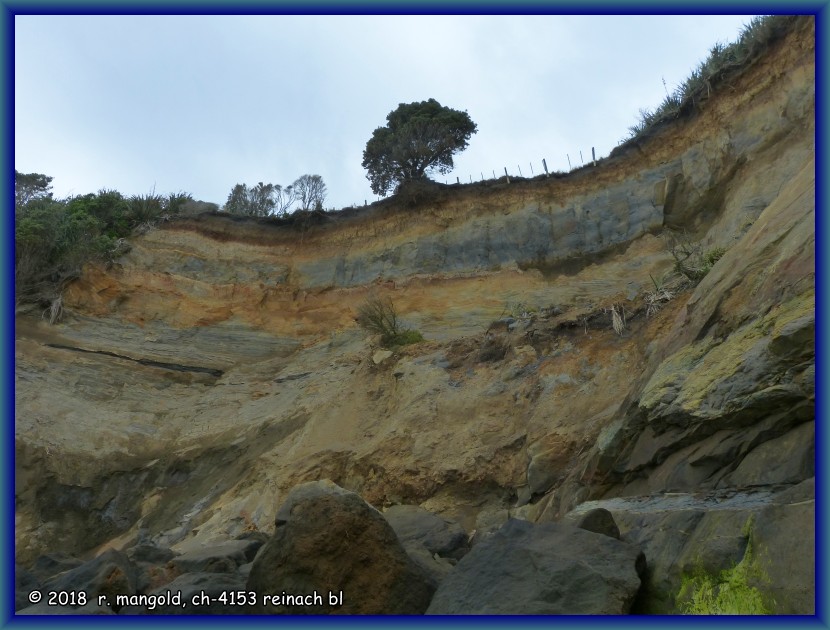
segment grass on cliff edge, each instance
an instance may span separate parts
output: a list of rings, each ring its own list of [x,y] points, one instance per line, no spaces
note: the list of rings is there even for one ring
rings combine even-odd
[[[715,91],[721,86],[727,84],[726,79],[736,75],[754,61],[776,41],[785,35],[798,16],[790,15],[767,15],[755,17],[744,26],[737,41],[727,44],[717,43],[711,48],[708,56],[675,91],[666,95],[665,100],[654,110],[640,109],[639,122],[629,128],[629,135],[620,147],[643,136],[660,123],[677,118],[694,110]]]

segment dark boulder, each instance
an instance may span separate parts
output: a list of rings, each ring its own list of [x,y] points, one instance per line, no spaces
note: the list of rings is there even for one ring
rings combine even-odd
[[[527,521],[511,520],[497,532],[475,546],[443,581],[427,610],[427,614],[584,615],[627,614],[637,594],[645,567],[645,558],[638,547],[606,536],[561,523],[544,523],[535,525]]]
[[[97,603],[99,596],[105,596],[105,601],[111,606],[115,603],[117,594],[130,595],[136,593],[136,572],[135,567],[123,552],[112,549],[103,553],[94,559],[68,571],[63,572],[45,581],[43,585],[43,591],[68,592],[85,592],[87,599]]]
[[[277,513],[275,534],[256,557],[247,582],[247,590],[257,592],[258,600],[254,612],[260,614],[421,614],[426,610],[434,590],[428,577],[409,557],[389,524],[378,511],[356,494],[346,491],[329,481],[320,481],[300,485],[293,489]]]

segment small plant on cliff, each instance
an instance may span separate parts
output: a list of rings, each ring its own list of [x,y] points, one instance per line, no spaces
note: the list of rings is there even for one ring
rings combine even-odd
[[[726,249],[718,246],[704,252],[702,245],[698,243],[694,243],[686,233],[669,233],[667,237],[667,248],[675,261],[674,270],[694,285],[698,284],[711,270],[720,258],[726,253]]]
[[[370,332],[381,336],[381,344],[385,347],[403,346],[423,341],[423,337],[420,332],[404,327],[399,319],[397,312],[391,299],[371,295],[358,309],[356,321],[361,327]]]
[[[771,615],[775,601],[768,601],[757,587],[749,582],[760,583],[769,582],[769,577],[761,567],[751,539],[751,522],[748,521],[743,533],[749,538],[743,559],[733,567],[713,575],[698,570],[691,576],[684,576],[676,600],[678,608],[685,614],[700,615]]]
[[[662,304],[671,300],[675,297],[675,293],[666,287],[662,282],[658,283],[650,273],[649,275],[656,290],[652,292],[647,292],[645,296],[646,312],[646,317],[651,317],[657,314],[662,309]]]

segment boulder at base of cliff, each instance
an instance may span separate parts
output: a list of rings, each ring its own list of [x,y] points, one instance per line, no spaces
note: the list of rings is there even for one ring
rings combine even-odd
[[[434,591],[423,571],[409,558],[391,527],[381,514],[359,496],[326,480],[302,484],[293,489],[277,513],[275,533],[256,556],[247,584],[247,590],[257,592],[256,614],[421,614],[426,610]]]
[[[645,571],[645,558],[638,547],[607,536],[559,523],[533,524],[527,521],[511,520],[496,533],[478,544],[462,559],[438,589],[426,614],[474,614],[545,615],[562,614],[575,615],[628,614],[640,587],[640,575]]]
[[[118,594],[131,595],[136,592],[136,573],[135,566],[123,552],[114,549],[110,549],[91,560],[71,570],[62,572],[43,582],[43,591],[59,593],[83,592],[87,600],[97,604],[99,596],[104,596],[111,606]]]

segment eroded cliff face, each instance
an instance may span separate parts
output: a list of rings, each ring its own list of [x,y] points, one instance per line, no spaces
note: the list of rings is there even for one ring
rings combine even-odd
[[[131,251],[110,269],[91,267],[63,295],[69,316],[51,327],[36,314],[19,314],[16,323],[16,542],[19,562],[56,548],[76,553],[125,544],[141,533],[169,545],[193,545],[255,528],[270,532],[280,497],[298,482],[328,478],[379,506],[412,502],[459,520],[468,531],[488,529],[510,516],[549,521],[590,499],[794,484],[814,476],[814,39],[812,21],[807,19],[696,114],[597,164],[562,177],[438,188],[301,228],[211,215],[173,221],[134,239]],[[664,236],[666,228],[683,229],[706,250],[723,247],[727,251],[698,286],[677,291],[655,312],[646,308],[648,295],[674,267]],[[376,362],[377,342],[355,325],[356,308],[371,294],[391,296],[402,318],[428,339]],[[503,359],[489,360],[480,350],[495,341],[508,349]],[[612,328],[612,307],[626,316],[621,336]]]

